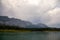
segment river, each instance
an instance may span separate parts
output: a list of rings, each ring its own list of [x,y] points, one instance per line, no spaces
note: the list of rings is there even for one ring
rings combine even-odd
[[[0,32],[0,40],[60,40],[60,32]]]

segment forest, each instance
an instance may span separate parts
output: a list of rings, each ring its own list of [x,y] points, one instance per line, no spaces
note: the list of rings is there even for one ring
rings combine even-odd
[[[51,27],[45,28],[26,28],[15,26],[4,25],[0,24],[0,31],[1,29],[4,30],[23,30],[34,31],[60,31],[60,28],[49,28]]]

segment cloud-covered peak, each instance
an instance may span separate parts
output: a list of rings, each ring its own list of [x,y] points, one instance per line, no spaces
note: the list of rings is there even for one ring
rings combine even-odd
[[[26,20],[30,21],[34,23],[43,23],[48,25],[51,26],[54,24],[55,24],[59,23],[58,24],[60,23],[59,20],[60,15],[59,17],[60,13],[59,15],[60,11],[60,5],[59,7],[60,3],[60,0],[0,0],[0,6],[1,4],[0,9],[0,15],[6,16],[13,17],[20,19]],[[57,25],[53,25],[55,26]],[[1,9],[2,9],[2,10],[1,11]]]

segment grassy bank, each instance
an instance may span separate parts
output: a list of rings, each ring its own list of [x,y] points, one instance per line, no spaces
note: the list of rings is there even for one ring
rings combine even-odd
[[[6,30],[1,29],[0,32],[33,32],[29,30],[12,30],[10,29],[11,30],[4,29]]]
[[[33,32],[35,31],[27,30],[10,30],[4,29],[6,30],[1,29],[0,32]],[[46,30],[42,31],[36,31],[39,32],[60,32],[60,31],[54,30]]]

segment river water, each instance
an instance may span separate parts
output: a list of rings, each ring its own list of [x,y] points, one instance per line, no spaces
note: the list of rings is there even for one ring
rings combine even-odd
[[[60,32],[0,32],[0,40],[60,40]]]

